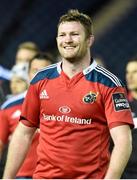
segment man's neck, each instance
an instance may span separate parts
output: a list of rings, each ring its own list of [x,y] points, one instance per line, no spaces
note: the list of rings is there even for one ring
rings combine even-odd
[[[85,69],[90,65],[90,61],[91,61],[90,57],[84,57],[84,58],[78,61],[71,62],[67,60],[63,59],[62,70],[63,68],[63,70],[69,78],[71,78],[80,72],[81,72]]]

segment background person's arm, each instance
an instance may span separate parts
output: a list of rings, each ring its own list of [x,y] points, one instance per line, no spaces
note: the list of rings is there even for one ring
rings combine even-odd
[[[23,124],[20,122],[17,127],[14,133],[13,134],[11,141],[9,145],[7,160],[3,177],[5,179],[11,179],[15,178],[17,173],[23,162],[28,151],[29,147],[30,146],[33,135],[36,129],[37,128],[28,127]]]
[[[126,166],[128,161],[131,154],[132,148],[132,139],[130,127],[127,125],[122,125],[111,129],[110,131],[111,135],[112,138],[114,143],[114,147],[112,152],[110,161],[108,169],[106,174],[105,179],[120,179],[121,176]]]

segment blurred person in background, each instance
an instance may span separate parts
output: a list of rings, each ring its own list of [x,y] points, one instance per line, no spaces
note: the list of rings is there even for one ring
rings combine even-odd
[[[17,124],[21,111],[21,107],[26,91],[28,87],[28,64],[26,67],[26,64],[21,64],[17,65],[14,65],[11,71],[12,76],[11,77],[10,83],[11,93],[8,98],[2,105],[0,111],[0,158],[2,162],[1,167],[1,173],[2,173],[3,168],[5,161],[7,151],[8,150],[4,148],[6,147],[7,149],[10,136],[13,132]],[[0,173],[1,177],[2,175]]]
[[[36,73],[37,72],[41,69],[47,66],[52,64],[53,60],[53,58],[50,53],[44,52],[43,53],[41,52],[39,53],[38,53],[30,60],[29,65],[29,70],[30,68],[29,73],[30,80],[33,78]]]
[[[39,52],[39,48],[38,48],[37,44],[31,41],[27,41],[20,43],[18,46],[15,59],[15,64],[20,63],[28,62]],[[0,99],[0,103],[1,103],[9,97],[10,96],[6,96],[10,93],[11,93],[10,90],[11,90],[9,86],[11,77],[11,70],[9,70],[0,65],[0,96],[2,96],[1,101]]]
[[[21,90],[21,87],[19,86],[20,85],[16,86],[16,82],[18,84],[17,79],[15,81],[15,77],[14,80],[13,78],[10,84],[10,82],[12,74],[11,75],[11,70],[7,69],[0,65],[0,105],[2,105],[7,99],[16,94],[20,92],[15,92]],[[15,63],[21,63],[21,64],[25,62],[27,63],[28,62],[39,52],[39,49],[35,42],[30,41],[26,41],[21,43],[18,46],[15,59]],[[5,163],[6,151],[7,148],[5,148],[2,158],[0,162],[0,178],[2,173],[4,164]],[[21,84],[23,85],[21,81],[23,80],[19,79],[20,83]],[[14,88],[15,86],[15,90]]]
[[[17,50],[16,56],[15,60],[16,59],[15,63],[18,64],[16,63],[28,62],[39,52],[39,48],[38,47],[35,43],[30,41],[28,41],[20,43]]]
[[[11,71],[7,69],[0,65],[0,106],[6,99],[6,95],[10,92],[9,83],[9,82],[11,78]]]
[[[28,63],[20,63],[18,64],[13,66],[13,68],[11,70],[12,78],[11,76],[10,85],[11,94],[8,95],[8,98],[19,94],[25,91],[28,87],[28,82],[26,81],[29,81],[28,74]]]
[[[61,57],[61,61],[46,68],[38,72],[31,81],[23,106],[19,124],[14,134],[11,142],[4,174],[3,178],[14,178],[17,170],[22,162],[22,157],[25,157],[26,152],[29,147],[31,139],[37,128],[40,128],[40,133],[39,144],[37,149],[38,155],[38,162],[33,177],[35,179],[81,179],[119,179],[126,165],[131,153],[132,145],[131,128],[134,126],[130,109],[126,96],[126,91],[121,82],[117,77],[95,62],[92,58],[90,53],[90,49],[94,41],[91,18],[85,14],[81,13],[77,10],[69,10],[65,15],[61,16],[58,25],[57,40],[57,44]],[[114,147],[110,158],[109,149],[109,142],[110,134],[114,142]],[[16,158],[18,158],[18,162],[14,163]]]
[[[0,81],[5,80],[10,80],[11,78],[11,71],[7,69],[0,65]]]
[[[28,72],[27,70],[29,66],[29,80],[30,78],[31,80],[34,75],[39,69],[43,68],[52,63],[52,60],[48,53],[39,53],[29,61],[29,65],[25,63],[20,63],[13,66],[12,71],[11,86],[12,97],[7,100],[1,107],[0,116],[0,156],[2,156],[2,154],[4,147],[8,142],[10,137],[13,133],[18,123],[21,112],[22,104],[26,94],[26,91],[28,87]],[[32,141],[31,147],[23,164],[19,170],[16,176],[16,178],[32,178],[32,175],[35,168],[37,159],[36,150],[38,143],[38,138],[39,136],[38,131]]]
[[[126,77],[127,87],[129,91],[129,101],[131,109],[134,122],[135,126],[135,127],[132,131],[132,138],[133,148],[132,153],[126,168],[123,174],[122,178],[125,179],[137,179],[137,58],[135,58],[128,61],[126,68]]]

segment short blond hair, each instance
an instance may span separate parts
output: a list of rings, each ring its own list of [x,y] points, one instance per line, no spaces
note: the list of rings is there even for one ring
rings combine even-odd
[[[92,22],[91,18],[87,15],[78,11],[78,9],[72,9],[68,10],[68,12],[60,17],[58,24],[58,28],[60,24],[64,22],[69,22],[73,21],[80,22],[83,26],[85,30],[86,36],[86,37],[90,37],[93,33]]]
[[[18,47],[18,50],[23,49],[28,49],[29,50],[38,52],[39,50],[38,45],[37,47],[36,43],[29,41],[21,43]]]

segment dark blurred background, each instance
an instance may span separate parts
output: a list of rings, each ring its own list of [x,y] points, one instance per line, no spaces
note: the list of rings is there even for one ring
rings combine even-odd
[[[94,57],[101,57],[104,61],[109,70],[110,70],[124,81],[124,73],[126,62],[131,58],[137,55],[137,0],[66,0],[62,1],[52,0],[13,0],[15,1],[7,0],[1,0],[0,5],[0,64],[9,69],[14,65],[15,61],[15,56],[17,47],[21,42],[28,41],[33,41],[38,44],[41,50],[50,52],[56,55],[56,38],[57,24],[59,17],[69,9],[72,8],[76,8],[87,14],[92,17],[94,25],[95,42],[91,50]]]

